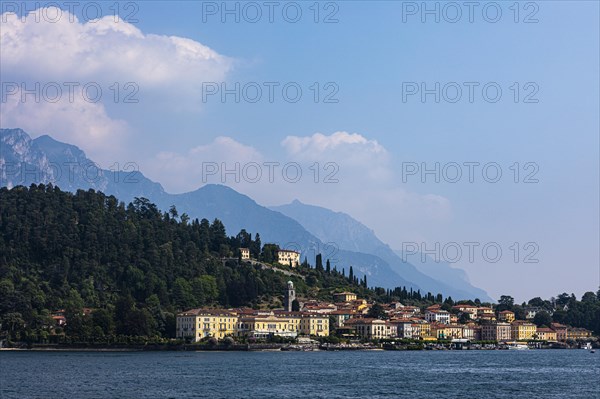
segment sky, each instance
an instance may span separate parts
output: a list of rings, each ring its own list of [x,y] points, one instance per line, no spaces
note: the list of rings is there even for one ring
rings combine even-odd
[[[121,167],[129,161],[171,193],[189,192],[207,183],[226,184],[267,206],[299,201],[347,213],[366,225],[394,249],[405,250],[408,262],[420,262],[414,248],[464,269],[473,284],[486,289],[494,299],[505,293],[523,301],[535,296],[550,297],[565,292],[581,295],[600,286],[599,177],[599,6],[596,1],[476,2],[345,1],[253,2],[148,1],[140,2],[4,2],[0,24],[1,127],[21,127],[34,137],[44,134],[78,146],[103,167]]]

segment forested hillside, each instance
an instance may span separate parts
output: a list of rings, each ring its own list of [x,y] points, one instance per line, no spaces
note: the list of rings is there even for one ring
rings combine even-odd
[[[220,220],[190,220],[186,214],[179,215],[174,207],[167,213],[161,213],[154,204],[143,198],[126,205],[115,198],[92,190],[70,194],[50,185],[33,185],[28,187],[0,188],[0,316],[1,330],[14,336],[43,331],[53,324],[51,316],[54,311],[65,308],[68,321],[65,332],[71,335],[88,337],[92,335],[173,336],[175,312],[197,306],[219,306],[223,307],[256,306],[282,296],[286,281],[290,279],[294,281],[300,294],[315,293],[322,289],[347,287],[352,284],[341,273],[303,267],[306,280],[232,260],[222,261],[224,257],[236,257],[239,247],[250,247],[253,257],[273,261],[273,246],[265,245],[266,253],[261,253],[260,237],[243,231],[230,238]],[[92,317],[83,316],[83,307],[93,308]]]
[[[453,298],[399,287],[395,289],[369,288],[365,277],[358,279],[350,266],[339,271],[317,253],[313,268],[306,260],[293,271],[285,266],[278,266],[292,275],[261,266],[275,261],[277,245],[261,242],[259,234],[252,235],[244,230],[230,237],[219,220],[192,219],[173,208],[164,213],[146,199],[138,198],[128,205],[100,192],[79,190],[74,194],[49,185],[33,185],[29,187],[0,188],[0,338],[33,342],[131,342],[132,337],[157,340],[174,337],[176,312],[195,307],[280,307],[286,280],[293,280],[299,297],[331,300],[332,291],[351,290],[364,298],[382,303],[396,301],[422,307],[441,302],[442,308],[452,312]],[[600,292],[587,292],[579,302],[574,295],[560,294],[556,300],[546,301],[536,298],[519,307],[508,295],[501,298],[498,310],[511,309],[522,319],[527,305],[555,311],[553,316],[539,321],[540,326],[555,321],[600,332]],[[238,259],[239,247],[249,248],[253,258],[261,260],[263,264],[243,263]],[[68,323],[58,328],[53,317],[61,309]],[[469,303],[482,304],[478,299]]]

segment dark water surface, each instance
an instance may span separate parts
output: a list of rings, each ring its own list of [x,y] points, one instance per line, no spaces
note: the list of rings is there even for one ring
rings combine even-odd
[[[585,350],[532,350],[528,351],[429,351],[407,352],[154,352],[49,352],[0,352],[0,398],[67,398],[71,399],[108,398],[382,398],[394,397],[419,398],[555,398],[600,399],[600,353],[592,354]]]

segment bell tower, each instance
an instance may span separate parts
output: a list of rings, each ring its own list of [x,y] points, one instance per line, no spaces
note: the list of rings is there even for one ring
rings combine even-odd
[[[293,302],[296,298],[294,286],[292,281],[288,281],[287,284],[287,289],[285,295],[285,302],[284,300],[285,311],[289,311],[288,312],[292,311],[292,306]]]

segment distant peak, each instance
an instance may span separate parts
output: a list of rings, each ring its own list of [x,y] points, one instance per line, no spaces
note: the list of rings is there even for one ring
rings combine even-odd
[[[4,139],[5,138],[13,138],[31,140],[30,136],[23,130],[19,128],[3,129],[5,128],[1,129],[0,130],[0,137]]]

